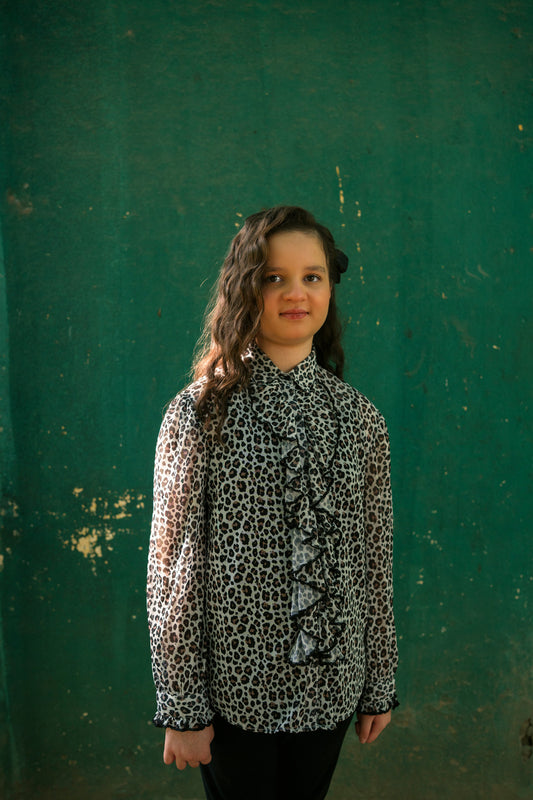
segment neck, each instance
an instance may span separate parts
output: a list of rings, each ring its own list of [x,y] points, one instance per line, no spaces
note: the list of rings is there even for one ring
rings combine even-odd
[[[257,337],[257,344],[261,349],[282,372],[288,372],[304,360],[310,354],[312,347],[312,342],[306,342],[299,345],[294,345],[286,347],[262,341],[261,337]]]

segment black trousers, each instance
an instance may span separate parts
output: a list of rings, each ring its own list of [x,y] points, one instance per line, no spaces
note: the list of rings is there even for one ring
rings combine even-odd
[[[217,715],[213,722],[215,735],[211,744],[212,762],[207,765],[200,765],[207,800],[322,800],[326,797],[338,758],[343,740],[351,721],[351,716],[332,731],[321,730],[305,733],[283,733],[267,734],[248,732],[230,724]]]

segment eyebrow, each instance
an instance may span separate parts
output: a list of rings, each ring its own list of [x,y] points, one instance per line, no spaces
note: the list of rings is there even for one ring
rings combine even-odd
[[[304,269],[310,271],[316,271],[321,272],[327,275],[327,268],[321,265],[317,265],[315,266],[305,266]],[[280,268],[275,266],[265,266],[265,272],[272,271],[284,271]]]

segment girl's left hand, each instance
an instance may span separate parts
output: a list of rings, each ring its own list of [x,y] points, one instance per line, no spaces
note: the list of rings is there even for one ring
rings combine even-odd
[[[364,744],[374,742],[383,730],[391,721],[391,710],[385,713],[377,715],[358,714],[357,721],[355,727],[360,743]]]

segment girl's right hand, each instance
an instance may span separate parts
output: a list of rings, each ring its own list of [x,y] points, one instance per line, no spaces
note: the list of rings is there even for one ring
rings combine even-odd
[[[358,738],[362,744],[371,743],[379,736],[382,731],[391,721],[391,710],[385,713],[376,715],[369,715],[358,713],[355,727]]]
[[[166,728],[164,750],[164,763],[170,766],[175,760],[177,769],[182,770],[187,766],[196,767],[200,764],[208,764],[211,760],[210,744],[214,736],[214,730],[212,725],[204,729],[197,731],[177,731],[170,728]]]

